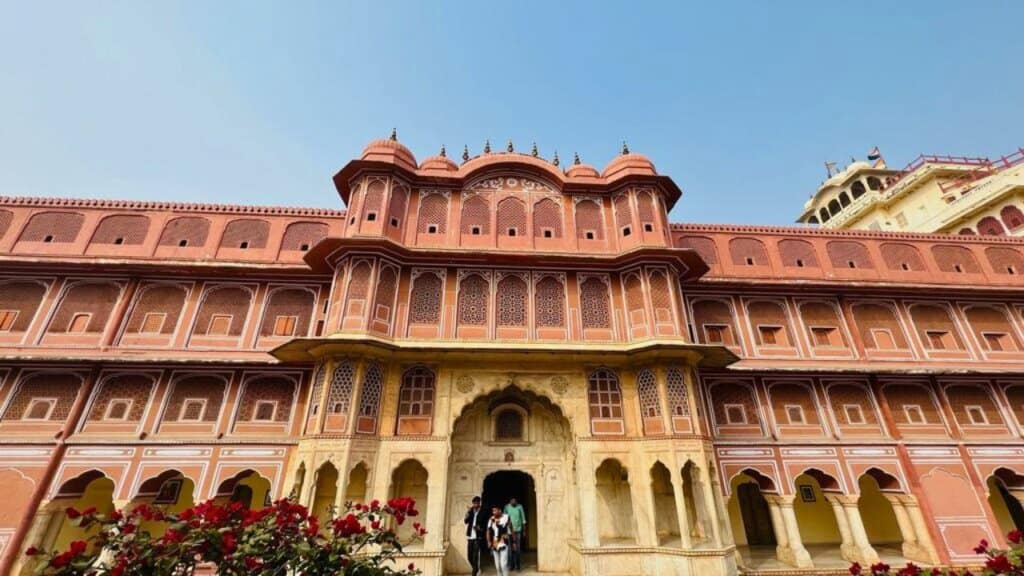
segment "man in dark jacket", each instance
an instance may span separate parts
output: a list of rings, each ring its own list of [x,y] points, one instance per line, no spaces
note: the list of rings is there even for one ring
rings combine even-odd
[[[464,521],[466,528],[467,546],[468,556],[472,571],[472,576],[478,576],[480,569],[481,550],[486,549],[486,543],[488,515],[482,509],[480,496],[475,496],[472,500],[472,504],[468,509]]]

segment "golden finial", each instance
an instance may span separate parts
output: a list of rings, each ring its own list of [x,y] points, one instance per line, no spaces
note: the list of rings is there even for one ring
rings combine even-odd
[[[552,163],[555,167],[559,166],[560,162],[557,150],[555,150],[553,156]]]
[[[580,165],[581,163],[581,161],[578,152],[576,153],[574,153],[574,159],[573,164],[576,165]]]
[[[462,155],[463,162],[464,162],[468,161],[470,157],[469,154],[468,149],[468,145],[464,145],[464,149]]]
[[[396,128],[393,128],[390,134],[389,139],[389,140],[393,141],[397,141],[397,132]]]
[[[508,153],[514,152],[514,148],[513,143],[511,139],[509,139],[506,148]]]
[[[535,158],[539,156],[539,154],[537,146],[535,142],[533,142],[531,152],[531,156]]]
[[[445,156],[446,158],[446,148],[444,144],[441,145],[441,146],[439,155],[444,158]]]
[[[491,147],[488,138],[486,141],[485,139],[485,143],[483,151],[486,155],[487,154],[491,153]]]
[[[626,142],[627,141],[623,141],[621,152],[622,155],[626,155],[630,153],[630,151]]]

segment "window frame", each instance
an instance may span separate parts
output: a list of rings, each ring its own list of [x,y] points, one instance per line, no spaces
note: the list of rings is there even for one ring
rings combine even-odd
[[[906,420],[909,425],[928,425],[928,422],[922,407],[918,404],[904,404],[902,407]],[[912,413],[916,413],[917,417],[912,419],[911,415]]]
[[[0,333],[4,333],[13,332],[13,328],[21,311],[16,309],[0,309]]]
[[[254,404],[251,420],[252,422],[267,423],[272,423],[276,422],[277,412],[279,407],[279,403],[277,400],[257,399]],[[260,418],[259,416],[260,408],[267,405],[271,406],[271,410],[269,418]]]
[[[58,402],[58,398],[50,397],[32,397],[29,401],[20,418],[21,421],[38,422],[45,422],[50,420],[56,408]],[[40,417],[29,417],[33,411],[34,407],[39,404],[47,404],[48,408],[44,416]]]
[[[803,406],[798,404],[784,404],[783,407],[787,417],[788,425],[806,425],[808,424]],[[799,415],[799,421],[794,421],[792,412],[794,409],[798,411]]]
[[[107,421],[127,421],[129,417],[135,399],[119,397],[117,398],[112,398],[108,401],[104,411],[102,420]],[[121,417],[117,418],[111,416],[112,408],[116,405],[124,402],[125,406],[124,414]]]
[[[843,404],[842,406],[847,425],[866,425],[867,423],[864,413],[863,405],[857,404]],[[855,410],[858,418],[855,422],[851,416],[851,409]]]
[[[740,425],[749,425],[749,418],[744,404],[730,403],[723,403],[723,413],[725,420],[725,425],[735,426]],[[733,420],[731,410],[738,409],[741,416],[740,420]]]
[[[196,423],[200,423],[204,421],[206,414],[208,399],[204,398],[186,398],[182,400],[182,402],[176,422]],[[198,403],[200,407],[198,417],[194,419],[184,417],[190,405],[193,405]]]

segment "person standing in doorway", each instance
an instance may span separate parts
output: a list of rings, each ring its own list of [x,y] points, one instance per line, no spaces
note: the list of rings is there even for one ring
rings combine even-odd
[[[488,544],[492,554],[498,576],[508,576],[509,572],[508,566],[509,550],[509,533],[510,529],[508,516],[503,513],[501,507],[497,504],[492,506],[492,513],[487,525],[487,532]]]
[[[511,546],[511,550],[509,554],[509,570],[521,571],[522,557],[522,547],[525,540],[523,534],[527,522],[524,507],[518,503],[516,498],[512,497],[504,508],[504,514],[508,516],[511,527],[510,533]]]
[[[480,496],[474,496],[465,516],[468,558],[471,565],[472,576],[477,576],[480,572],[481,551],[487,544],[487,515],[482,509]]]

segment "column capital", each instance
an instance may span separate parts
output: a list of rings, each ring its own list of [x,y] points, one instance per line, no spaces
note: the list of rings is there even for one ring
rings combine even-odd
[[[771,494],[763,494],[766,501],[770,504],[774,504],[781,507],[792,507],[795,500],[795,495]]]
[[[857,506],[858,495],[848,495],[836,492],[830,492],[828,493],[823,493],[825,499],[831,504],[836,504],[844,506]]]

